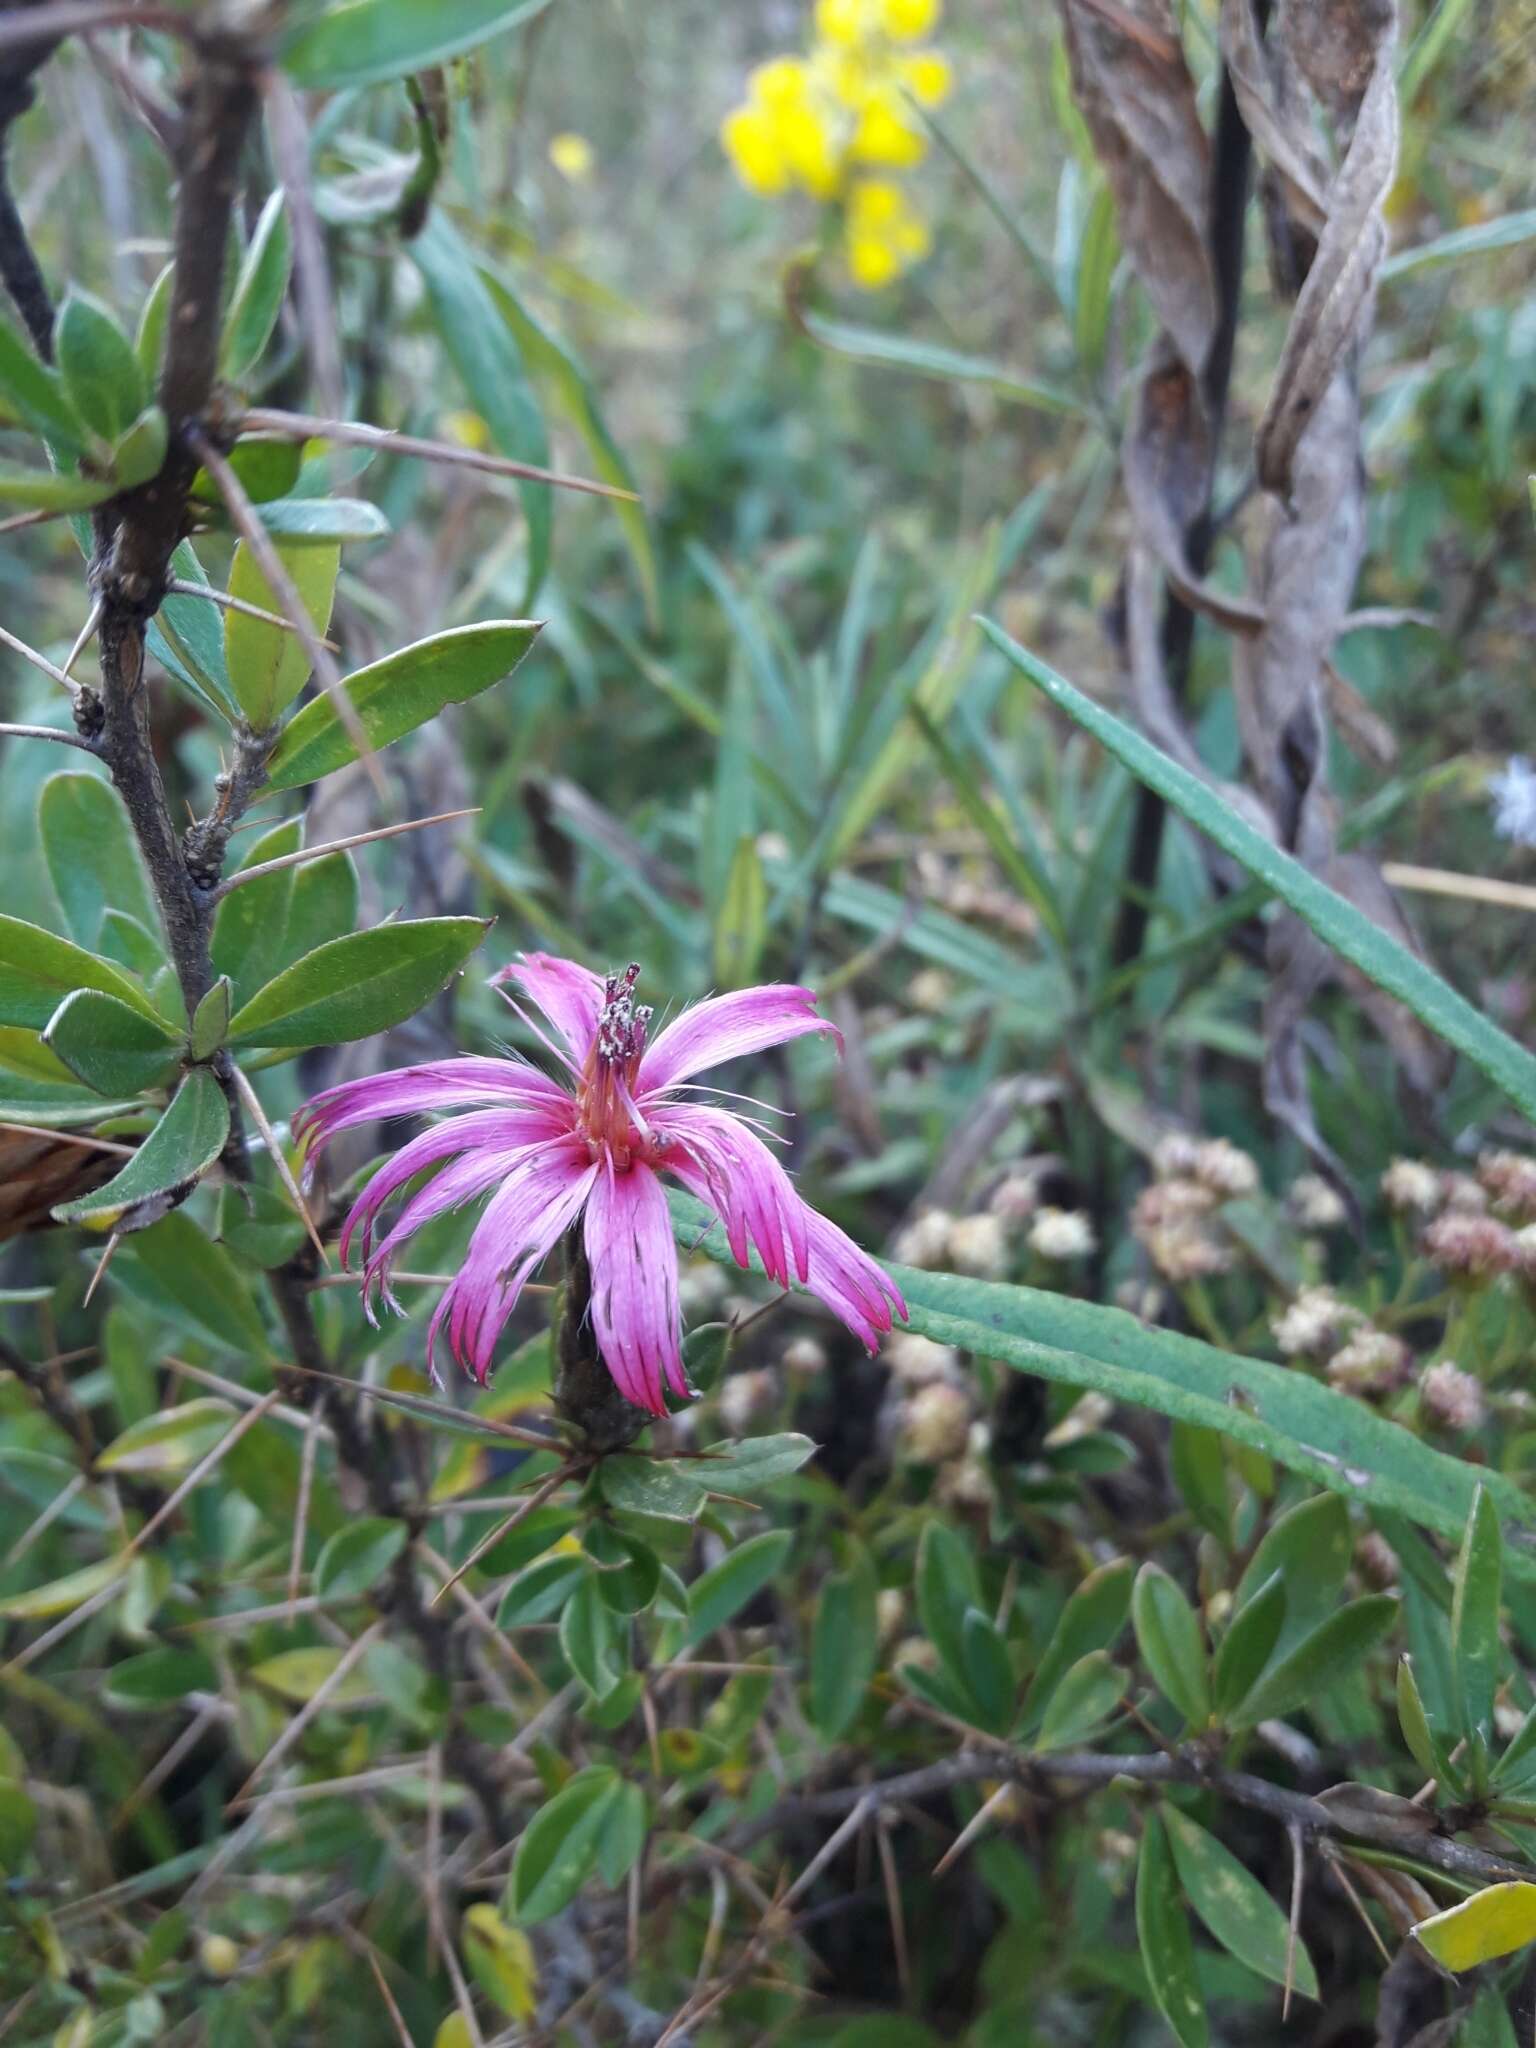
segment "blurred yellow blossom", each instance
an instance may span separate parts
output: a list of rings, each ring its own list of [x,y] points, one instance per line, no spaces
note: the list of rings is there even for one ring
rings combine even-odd
[[[571,183],[584,182],[590,175],[595,165],[595,153],[589,141],[577,132],[563,132],[551,138],[548,148],[549,159],[555,169]]]
[[[910,170],[925,160],[930,141],[916,108],[936,106],[948,95],[952,80],[950,62],[937,50],[904,47],[928,34],[940,19],[940,0],[817,0],[814,17],[816,36],[806,56],[784,55],[761,64],[749,75],[746,100],[724,117],[720,140],[743,185],[770,197],[796,189],[842,207],[846,258],[853,282],[872,290],[888,284],[928,252],[931,236],[905,190],[887,179],[864,174]]]
[[[845,239],[849,271],[854,281],[866,289],[879,289],[927,254],[931,243],[928,229],[901,187],[887,181],[860,180],[851,187],[845,213]]]

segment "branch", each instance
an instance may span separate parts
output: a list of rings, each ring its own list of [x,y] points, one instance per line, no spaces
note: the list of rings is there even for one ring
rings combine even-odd
[[[30,49],[45,41],[51,48],[66,35],[125,26],[139,27],[180,36],[195,44],[201,35],[195,16],[186,9],[168,5],[137,4],[137,0],[54,0],[54,4],[15,8],[0,12],[0,50]]]
[[[86,752],[94,756],[99,756],[100,750],[97,745],[79,734],[52,727],[35,725],[0,723],[0,737],[40,739],[64,744]]]
[[[1361,1803],[1337,1811],[1324,1800],[1285,1788],[1252,1774],[1211,1769],[1197,1745],[1169,1752],[1123,1755],[1088,1751],[1033,1758],[1000,1745],[995,1749],[963,1752],[945,1761],[867,1785],[842,1786],[815,1793],[791,1795],[721,1838],[721,1845],[737,1855],[759,1840],[806,1819],[844,1815],[868,1801],[889,1807],[933,1796],[963,1784],[1004,1779],[1038,1790],[1057,1779],[1104,1786],[1118,1779],[1141,1783],[1195,1785],[1305,1833],[1365,1842],[1429,1865],[1449,1876],[1479,1884],[1531,1879],[1531,1868],[1432,1830],[1434,1816],[1426,1815],[1426,1832],[1407,1838],[1397,1817],[1370,1813]]]
[[[45,362],[52,361],[53,308],[50,293],[11,194],[7,155],[12,123],[31,106],[34,95],[33,77],[57,48],[57,37],[46,29],[26,47],[0,64],[0,278],[20,314],[35,348]],[[34,22],[45,10],[30,9]]]

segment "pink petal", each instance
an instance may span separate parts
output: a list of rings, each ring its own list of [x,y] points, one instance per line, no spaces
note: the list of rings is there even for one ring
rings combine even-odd
[[[527,1279],[578,1215],[598,1174],[582,1147],[569,1141],[534,1147],[522,1154],[508,1180],[487,1206],[471,1238],[464,1263],[434,1312],[428,1335],[428,1363],[440,1326],[447,1321],[451,1355],[483,1385],[488,1376],[496,1344]]]
[[[749,1262],[749,1244],[756,1249],[768,1276],[784,1288],[807,1277],[809,1256],[808,1211],[781,1164],[769,1149],[736,1115],[717,1107],[669,1102],[655,1112],[652,1125],[659,1139],[677,1148],[661,1163],[714,1208],[724,1224],[733,1255],[743,1267]]]
[[[343,1264],[349,1259],[353,1237],[360,1229],[363,1258],[369,1257],[372,1230],[385,1203],[417,1174],[459,1154],[503,1153],[536,1143],[545,1143],[568,1135],[542,1106],[534,1109],[495,1108],[443,1121],[412,1139],[376,1170],[346,1219],[340,1242]]]
[[[762,1050],[812,1032],[827,1032],[842,1042],[836,1027],[814,1013],[815,994],[806,988],[789,985],[768,985],[708,999],[686,1010],[661,1032],[642,1058],[636,1079],[636,1091],[643,1108],[645,1095],[670,1088],[690,1076],[722,1062]]]
[[[523,990],[562,1036],[578,1068],[585,1060],[594,1041],[604,994],[604,980],[588,969],[566,959],[542,953],[526,954],[491,979],[494,987],[510,980]]]
[[[906,1320],[906,1304],[894,1282],[847,1234],[800,1199],[775,1159],[749,1133],[741,1132],[732,1149],[738,1161],[745,1155],[742,1140],[758,1150],[782,1178],[782,1188],[764,1173],[761,1162],[753,1161],[744,1180],[739,1165],[734,1179],[721,1153],[696,1136],[681,1140],[664,1161],[665,1169],[715,1210],[725,1228],[733,1257],[746,1267],[749,1235],[770,1278],[785,1286],[793,1284],[781,1258],[771,1261],[759,1234],[761,1206],[772,1199],[778,1206],[776,1226],[794,1249],[798,1283],[818,1298],[873,1352],[881,1335],[891,1330],[894,1314]],[[785,1211],[785,1190],[793,1212]]]
[[[658,1416],[665,1414],[664,1383],[682,1398],[691,1393],[681,1358],[677,1255],[665,1193],[654,1171],[637,1164],[626,1173],[600,1172],[586,1209],[585,1242],[591,1272],[593,1325],[601,1355],[621,1392],[634,1405]]]
[[[517,1059],[462,1057],[393,1070],[338,1085],[313,1097],[294,1118],[294,1135],[306,1140],[312,1155],[345,1129],[371,1122],[470,1106],[513,1105],[544,1106],[557,1115],[570,1100],[562,1088],[539,1070]],[[572,1114],[568,1107],[563,1112],[567,1126]]]
[[[389,1308],[402,1312],[391,1285],[391,1267],[411,1237],[437,1217],[478,1198],[508,1179],[521,1165],[525,1148],[475,1150],[453,1160],[407,1200],[386,1236],[369,1253],[363,1275],[364,1303],[371,1317],[370,1296],[377,1286]]]

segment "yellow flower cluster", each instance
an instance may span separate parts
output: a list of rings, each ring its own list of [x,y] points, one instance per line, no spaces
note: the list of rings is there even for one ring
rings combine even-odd
[[[747,99],[722,122],[721,141],[743,183],[756,193],[781,194],[797,189],[841,207],[846,257],[852,279],[865,289],[879,289],[921,259],[930,247],[930,233],[903,186],[881,173],[911,169],[927,154],[928,138],[913,109],[940,104],[951,88],[948,59],[934,49],[912,47],[933,32],[943,0],[816,0],[814,42],[807,56],[781,56],[759,66],[749,77]]]

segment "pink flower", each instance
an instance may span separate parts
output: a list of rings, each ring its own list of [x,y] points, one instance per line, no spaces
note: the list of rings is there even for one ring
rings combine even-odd
[[[592,1283],[591,1316],[601,1356],[626,1399],[656,1415],[665,1414],[664,1387],[690,1394],[681,1356],[677,1253],[661,1176],[664,1171],[716,1211],[739,1264],[755,1249],[768,1276],[782,1287],[797,1281],[819,1297],[871,1349],[906,1307],[894,1283],[847,1235],[804,1203],[749,1119],[710,1102],[676,1099],[693,1076],[723,1061],[834,1027],[815,1014],[813,993],[788,984],[764,986],[702,1001],[648,1042],[650,1010],[633,1003],[638,966],[604,979],[569,960],[533,953],[494,978],[515,983],[543,1013],[550,1033],[507,998],[565,1071],[558,1081],[519,1058],[460,1057],[369,1077],[325,1091],[305,1106],[294,1126],[313,1154],[347,1128],[399,1115],[464,1111],[410,1141],[374,1176],[347,1218],[340,1243],[344,1262],[359,1242],[366,1301],[377,1288],[393,1309],[390,1268],[413,1234],[444,1212],[489,1193],[461,1268],[443,1294],[429,1327],[428,1358],[444,1325],[453,1357],[483,1385],[501,1333],[527,1280],[566,1231],[582,1219]],[[408,1196],[385,1235],[377,1231],[384,1206],[427,1169],[438,1169]]]

